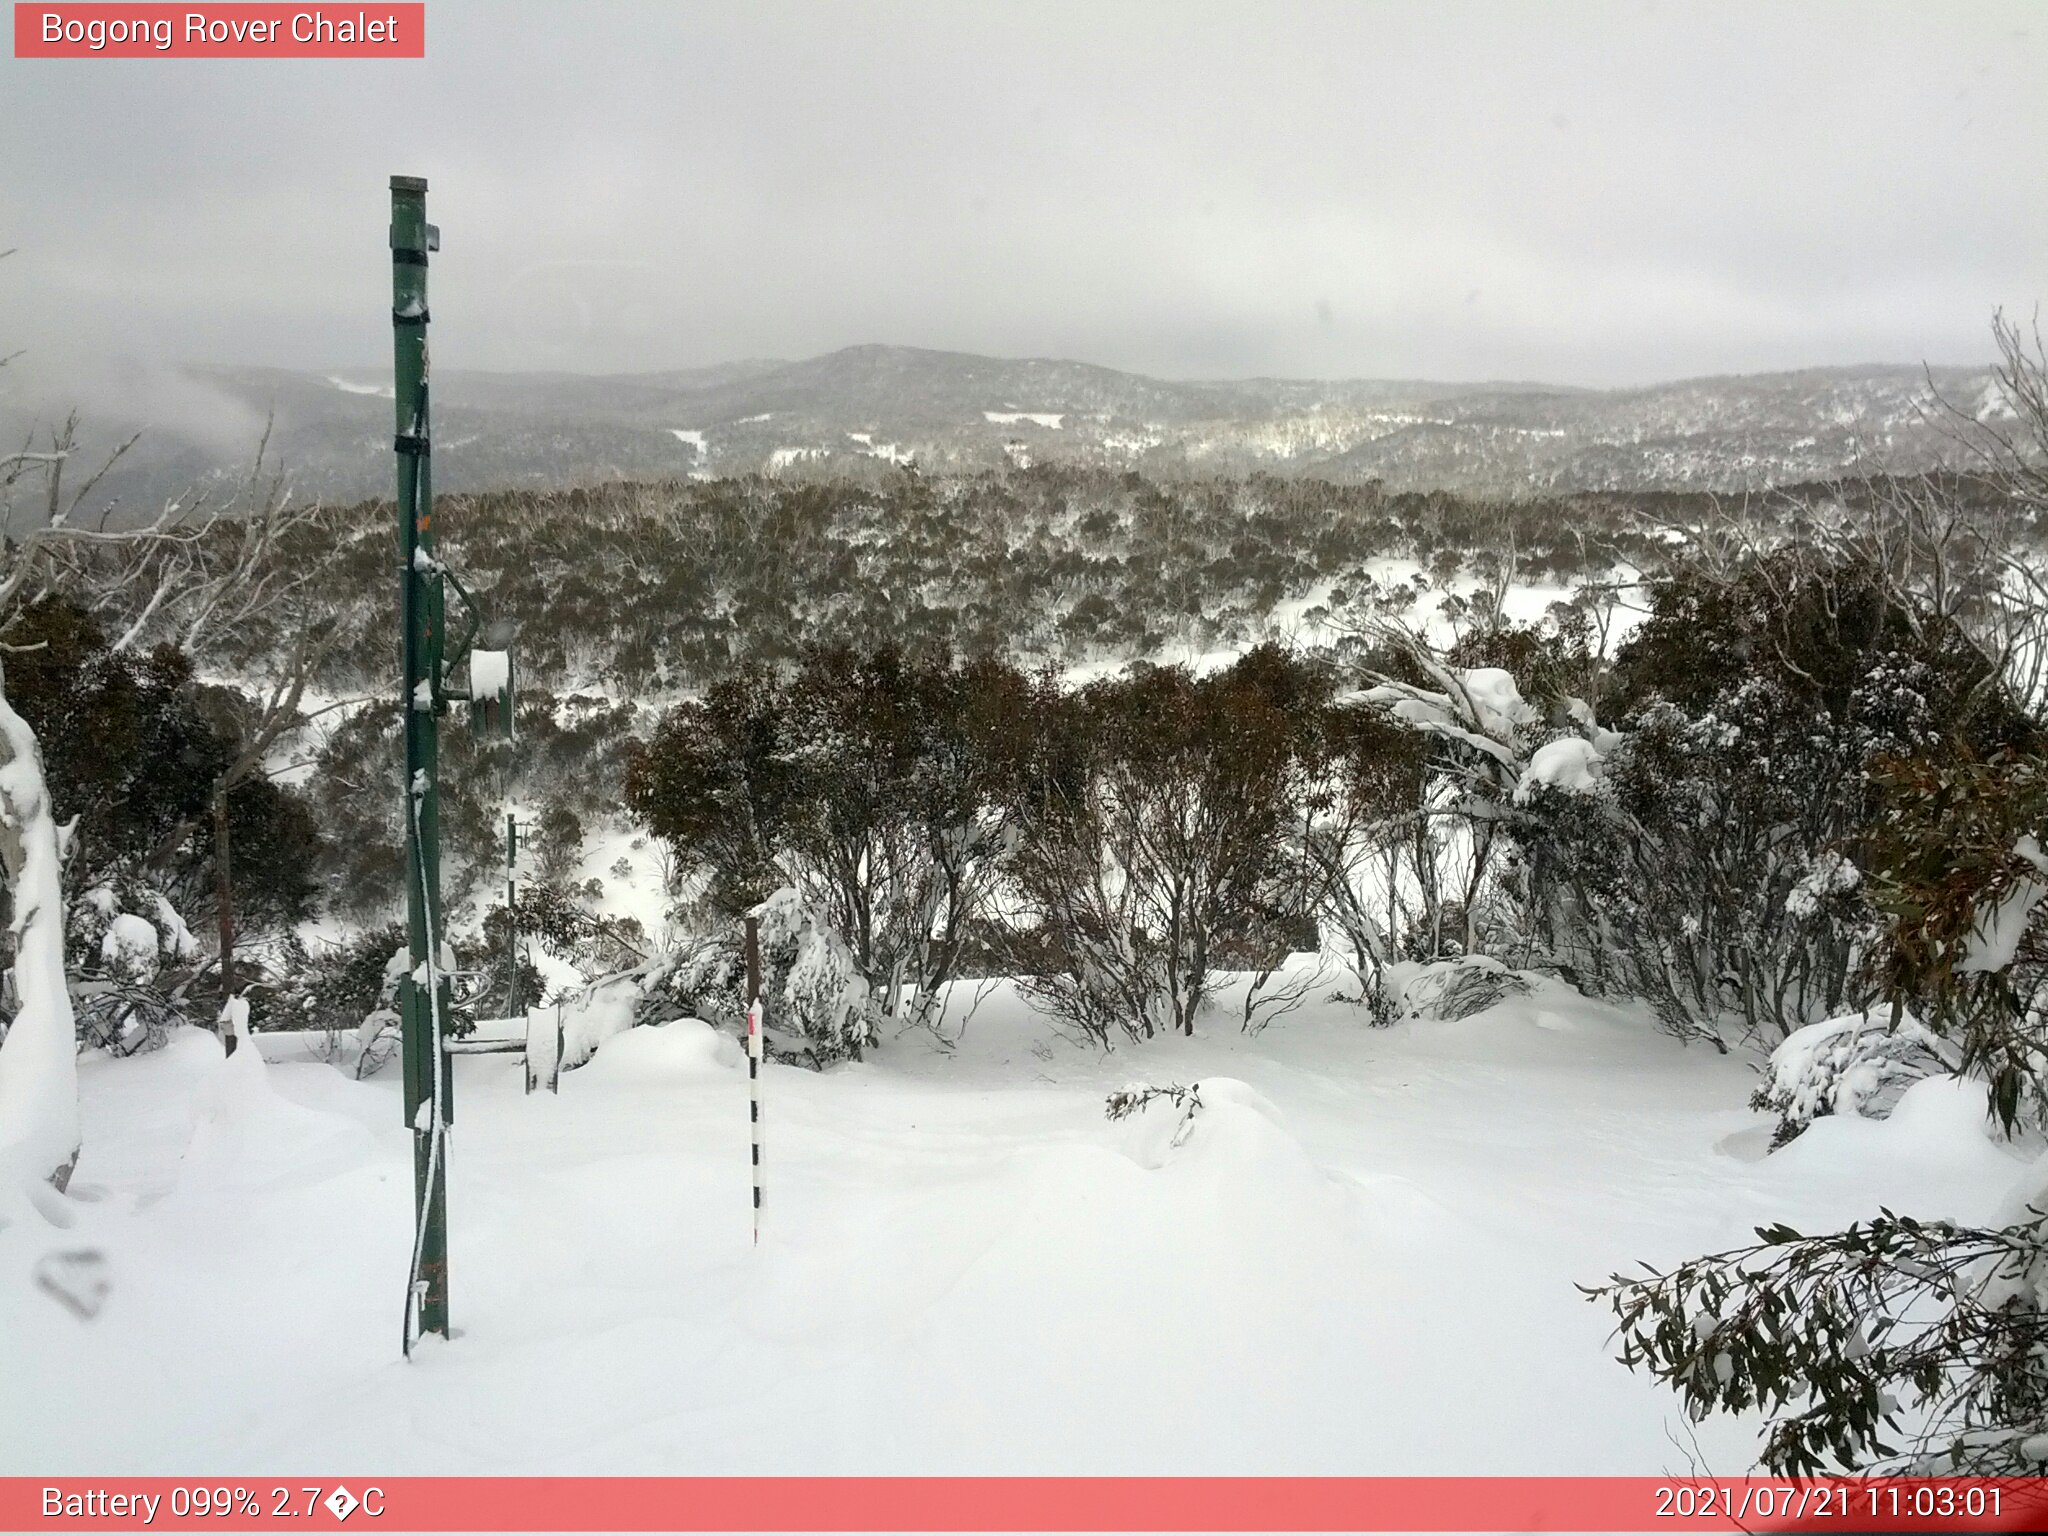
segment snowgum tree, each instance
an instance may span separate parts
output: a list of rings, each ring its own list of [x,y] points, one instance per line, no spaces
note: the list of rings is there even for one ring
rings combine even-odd
[[[789,677],[764,667],[739,668],[696,700],[669,711],[648,743],[632,750],[626,784],[628,805],[672,850],[714,921],[727,924],[786,885],[850,951],[880,1013],[916,1024],[932,1024],[950,982],[980,939],[1009,832],[1011,793],[1032,716],[1033,685],[1004,663],[912,659],[885,647],[865,656],[842,650],[813,651]]]
[[[2039,722],[2048,590],[2023,558],[1963,508],[1930,494],[1911,497],[1888,530],[1851,529],[1829,561],[1853,580],[1822,583],[1820,605],[1779,607],[1773,649],[1752,648],[1745,659],[1768,666],[1804,652],[1797,673],[1824,700],[1855,693],[1868,679],[1871,651],[1925,665],[1908,688],[1889,693],[1895,719],[1932,728],[1890,736],[1893,749],[1859,765],[1867,810],[1856,844],[1875,927],[1868,973],[1894,1010],[1912,1009],[1933,1038],[1919,1042],[1985,1089],[1988,1114],[2009,1134],[2038,1126],[2048,1095],[2041,1006],[2048,965],[2040,908],[2048,890],[2048,749]],[[2037,1476],[2048,1462],[2048,1187],[2036,1162],[1989,1226],[1973,1227],[1886,1212],[1836,1233],[1808,1236],[1783,1226],[1758,1229],[1756,1244],[1611,1282],[1588,1293],[1615,1311],[1624,1362],[1675,1388],[1693,1416],[1761,1410],[1770,1415],[1762,1461],[1776,1473],[1846,1470]],[[2003,503],[1993,522],[2031,522],[2048,502],[2048,356],[2000,321],[2003,381],[2024,435],[2016,440],[1963,418]],[[1796,1109],[1800,1092],[1881,1091],[1898,1062],[1896,1041],[1871,1052],[1862,1018],[1793,1041],[1770,1088]],[[1885,644],[1841,647],[1845,617]],[[1727,659],[1700,652],[1682,670],[1726,668]]]
[[[1150,668],[1062,695],[1048,690],[1039,708],[1033,759],[1015,810],[1016,835],[1004,864],[1025,915],[1020,936],[1029,953],[1026,987],[1058,1019],[1095,1041],[1191,1032],[1226,956],[1266,963],[1296,936],[1282,931],[1299,871],[1289,864],[1289,833],[1296,819],[1294,762],[1301,722],[1318,707],[1319,682],[1273,649],[1250,652],[1228,671],[1197,679],[1181,668]]]
[[[62,880],[69,829],[59,825],[37,735],[7,697],[4,665],[0,665],[0,868],[5,875],[17,1010],[0,1042],[0,1185],[29,1180],[66,1188],[80,1151],[76,1066],[76,1025],[65,973],[65,908]],[[79,447],[75,415],[51,432],[45,445],[0,455],[0,528],[21,529],[0,541],[0,646],[27,607],[80,585],[80,574],[89,564],[131,594],[157,594],[142,600],[150,612],[183,588],[190,573],[185,562],[205,526],[190,511],[169,505],[151,525],[122,532],[80,525],[75,518],[106,468],[129,446],[125,444],[68,496],[65,474]]]
[[[1411,875],[1431,860],[1436,833],[1422,807],[1428,751],[1425,738],[1375,707],[1343,703],[1322,711],[1296,760],[1302,786],[1295,855],[1313,888],[1312,908],[1322,947],[1352,972],[1362,1004],[1381,1023],[1393,1017],[1386,981],[1388,969],[1406,956],[1403,935],[1429,930],[1417,913],[1418,883]]]
[[[1526,959],[1524,842],[1531,794],[1546,787],[1586,790],[1596,782],[1601,755],[1620,739],[1597,724],[1587,703],[1565,689],[1586,660],[1570,636],[1504,627],[1476,631],[1443,655],[1411,631],[1384,625],[1378,630],[1387,662],[1357,699],[1418,734],[1428,745],[1414,804],[1403,819],[1417,830],[1406,877],[1417,921],[1405,957],[1428,961],[1475,953]],[[1390,876],[1389,908],[1399,911],[1404,899]],[[1525,697],[1524,679],[1533,689],[1550,689]]]

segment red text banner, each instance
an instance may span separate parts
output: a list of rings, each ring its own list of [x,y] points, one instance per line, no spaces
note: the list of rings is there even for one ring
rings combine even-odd
[[[259,1477],[206,1480],[166,1478],[0,1478],[0,1530],[425,1531],[1157,1532],[1498,1531],[1992,1532],[2048,1529],[2048,1479],[1484,1478],[497,1478]]]
[[[225,4],[15,3],[14,8],[14,51],[17,58],[109,59],[160,58],[424,58],[425,48],[425,3],[361,3],[355,4]]]

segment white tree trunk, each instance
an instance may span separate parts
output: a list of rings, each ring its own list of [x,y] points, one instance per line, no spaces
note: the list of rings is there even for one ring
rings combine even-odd
[[[19,1009],[0,1047],[0,1182],[29,1178],[66,1188],[81,1147],[77,1085],[75,1024],[65,977],[60,833],[53,812],[39,748],[33,731],[8,702],[0,676],[0,855],[13,900],[14,973]]]

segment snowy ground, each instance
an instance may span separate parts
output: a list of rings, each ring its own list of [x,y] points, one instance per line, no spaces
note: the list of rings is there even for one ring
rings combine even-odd
[[[554,1097],[522,1095],[517,1057],[463,1057],[452,1146],[454,1340],[399,1359],[400,1301],[410,1233],[409,1159],[392,1077],[359,1085],[279,1036],[229,1062],[198,1032],[145,1059],[83,1063],[86,1148],[68,1230],[17,1220],[0,1241],[0,1473],[234,1474],[319,1464],[388,1473],[1639,1473],[1748,1466],[1748,1426],[1702,1425],[1696,1450],[1669,1397],[1612,1362],[1605,1315],[1572,1289],[1642,1259],[1665,1262],[1738,1241],[1766,1219],[1822,1227],[1890,1205],[1927,1215],[1988,1216],[2022,1164],[1981,1133],[1981,1103],[1944,1080],[1917,1087],[1890,1123],[1827,1122],[1768,1159],[1747,1064],[1679,1046],[1636,1017],[1553,988],[1469,1020],[1371,1029],[1334,1003],[1245,1038],[1220,1010],[1201,1036],[1098,1055],[1059,1041],[1007,993],[988,1000],[953,1053],[908,1037],[848,1069],[766,1071],[770,1217],[762,1248],[749,1248],[746,1076],[736,1045],[690,1023],[616,1037]],[[30,1280],[45,1254],[89,1248],[105,1254],[113,1283],[97,1318],[77,1319]],[[1131,1079],[1205,1081],[1209,1105],[1177,1148],[1166,1108],[1111,1126],[1102,1098]]]

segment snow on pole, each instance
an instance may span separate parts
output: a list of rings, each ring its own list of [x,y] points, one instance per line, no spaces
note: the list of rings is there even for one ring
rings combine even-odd
[[[763,1157],[760,1070],[763,1054],[763,1003],[761,992],[758,918],[750,914],[745,920],[745,953],[749,1004],[747,1018],[747,1047],[749,1075],[752,1182],[753,1242],[759,1244],[763,1198]]]
[[[246,997],[239,992],[226,997],[218,1018],[226,1056],[233,1056],[248,1030],[250,1008]]]

